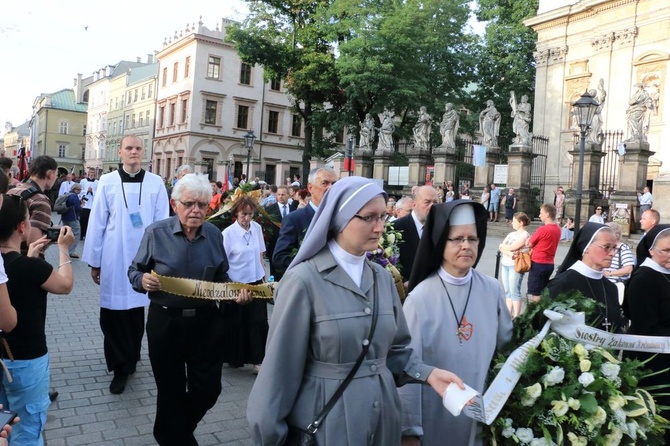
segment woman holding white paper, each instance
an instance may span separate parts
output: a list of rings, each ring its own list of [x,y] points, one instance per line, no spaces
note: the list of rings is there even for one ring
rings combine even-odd
[[[457,200],[450,203],[434,205],[428,215],[409,283],[409,294],[403,308],[412,338],[410,345],[423,361],[453,371],[469,386],[482,393],[493,355],[511,340],[512,322],[510,313],[506,306],[504,292],[499,282],[474,270],[485,246],[487,213],[483,205],[467,200]],[[403,405],[403,445],[437,445],[450,444],[462,446],[484,444],[478,434],[481,430],[476,421],[463,415],[455,417],[444,409],[442,399],[436,394],[431,395],[424,386],[409,384],[399,389]]]

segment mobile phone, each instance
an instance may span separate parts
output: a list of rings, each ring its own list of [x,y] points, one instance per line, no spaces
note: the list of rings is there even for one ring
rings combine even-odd
[[[47,228],[46,233],[48,240],[56,242],[58,240],[61,228],[55,228],[51,227],[53,228]]]
[[[17,417],[17,413],[15,412],[2,410],[1,412],[0,410],[0,431],[6,424],[11,424],[16,417]]]

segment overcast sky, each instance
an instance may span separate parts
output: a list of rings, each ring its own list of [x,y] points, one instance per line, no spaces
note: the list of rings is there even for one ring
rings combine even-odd
[[[145,62],[148,54],[161,49],[164,38],[198,21],[201,15],[205,26],[213,30],[223,17],[242,21],[247,12],[246,4],[240,0],[189,0],[186,7],[175,8],[168,6],[180,3],[161,3],[125,0],[96,5],[87,0],[70,0],[63,2],[48,0],[34,0],[27,2],[5,2],[0,19],[0,47],[2,51],[2,65],[0,69],[0,132],[4,133],[4,123],[10,121],[16,128],[30,118],[34,99],[42,93],[50,93],[73,87],[73,80],[80,72],[85,78],[98,69],[121,60],[135,61],[138,56]]]

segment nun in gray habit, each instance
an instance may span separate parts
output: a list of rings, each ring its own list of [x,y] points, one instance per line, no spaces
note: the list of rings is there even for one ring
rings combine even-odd
[[[408,346],[410,338],[400,302],[391,274],[380,266],[367,260],[364,252],[375,249],[384,225],[387,195],[376,183],[361,177],[345,177],[331,187],[324,197],[308,229],[298,253],[275,290],[275,306],[271,319],[265,359],[249,397],[247,413],[255,445],[282,445],[289,425],[305,429],[316,417],[353,366],[369,333],[373,312],[374,292],[378,297],[378,320],[369,350],[359,370],[316,433],[317,445],[399,445],[401,441],[400,404],[397,387],[409,382],[428,383],[441,395],[452,381],[462,386],[462,381],[453,373],[424,365]]]
[[[487,213],[483,206],[470,200],[457,200],[447,203],[434,205],[430,210],[419,246],[409,285],[409,293],[403,307],[412,339],[410,345],[423,361],[444,369],[453,370],[465,383],[483,394],[486,378],[495,352],[505,349],[512,337],[512,319],[506,304],[502,285],[498,281],[475,270],[485,246]],[[425,446],[457,445],[461,446],[482,445],[481,426],[474,420],[463,415],[456,417],[444,409],[440,397],[420,386],[410,384],[399,389],[403,405],[403,444],[411,445],[418,444]]]

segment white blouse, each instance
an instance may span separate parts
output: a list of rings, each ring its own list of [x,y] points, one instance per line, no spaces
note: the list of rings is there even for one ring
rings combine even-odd
[[[258,223],[251,221],[249,231],[246,231],[237,221],[222,231],[224,249],[226,253],[229,265],[228,275],[231,281],[243,283],[250,283],[258,281],[264,278],[265,274],[264,266],[261,262],[261,256],[266,250],[262,229]]]

